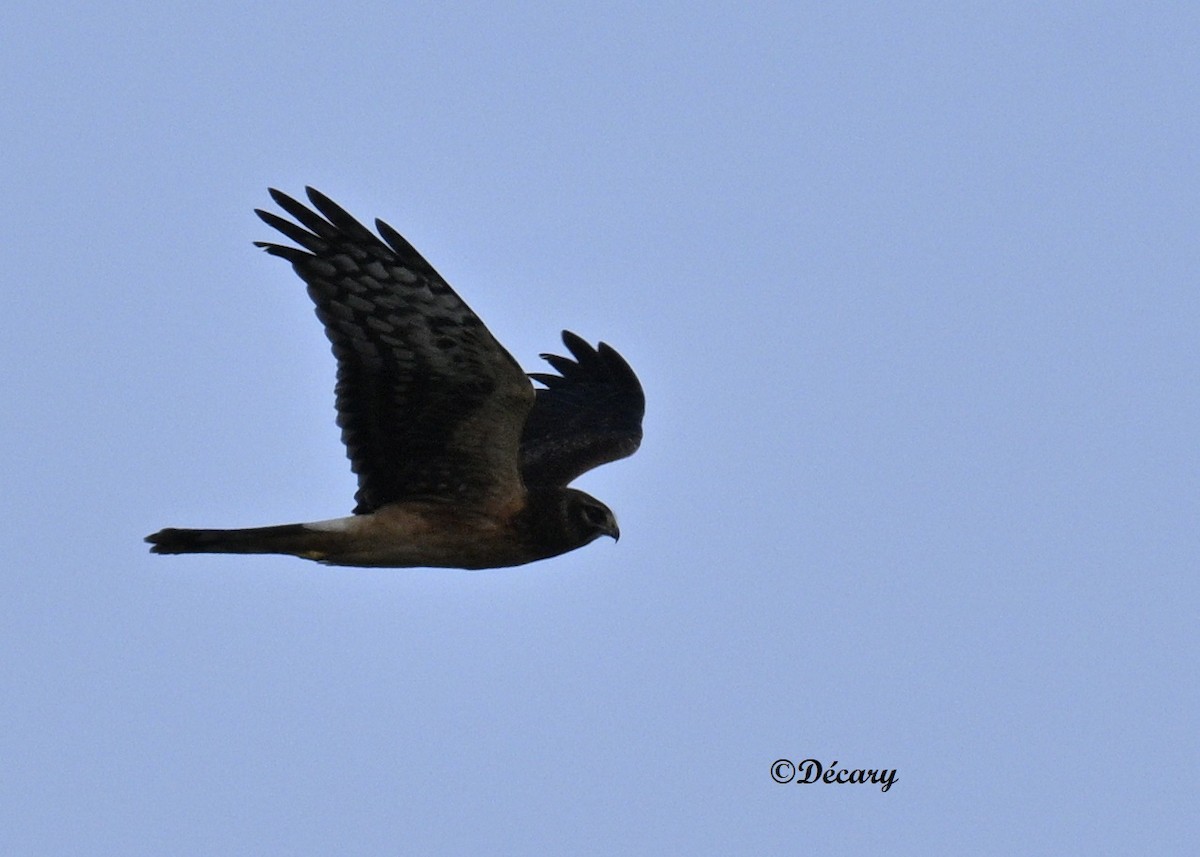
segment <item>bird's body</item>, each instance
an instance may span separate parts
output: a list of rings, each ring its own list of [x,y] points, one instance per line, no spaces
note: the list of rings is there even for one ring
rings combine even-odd
[[[209,553],[288,554],[330,565],[369,567],[437,567],[478,569],[514,566],[553,556],[580,547],[602,534],[619,535],[614,520],[610,531],[584,531],[576,535],[570,530],[547,533],[536,526],[540,516],[529,513],[540,508],[539,501],[564,502],[571,492],[586,497],[582,492],[535,490],[533,498],[509,516],[489,514],[436,501],[409,501],[389,504],[366,514],[315,522],[228,530],[167,528],[153,535],[155,553]]]
[[[605,504],[567,485],[582,471],[633,453],[640,442],[644,399],[638,379],[622,358],[602,342],[597,349],[565,330],[563,339],[574,359],[543,355],[560,374],[526,375],[455,292],[406,241],[382,221],[375,222],[383,241],[311,187],[307,192],[316,212],[274,189],[271,195],[300,225],[260,210],[259,217],[304,248],[260,242],[267,251],[290,261],[307,285],[338,362],[336,394],[339,426],[359,484],[353,516],[331,520],[234,530],[164,529],[146,538],[155,553],[277,553],[348,566],[491,568],[524,564],[578,548],[603,535],[618,536],[615,518]],[[530,376],[546,386],[535,391]]]

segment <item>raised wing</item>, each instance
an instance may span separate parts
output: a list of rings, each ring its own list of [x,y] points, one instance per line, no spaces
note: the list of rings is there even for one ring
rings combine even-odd
[[[524,497],[517,455],[521,431],[534,400],[533,387],[515,361],[445,281],[411,245],[386,223],[376,219],[378,237],[317,190],[306,188],[315,211],[275,189],[269,190],[274,201],[298,222],[294,223],[267,211],[257,210],[258,217],[304,249],[265,242],[255,244],[289,261],[306,284],[338,363],[336,390],[337,419],[358,483],[356,515],[399,500],[422,499],[496,510],[519,504]]]
[[[532,373],[530,377],[546,386],[536,391],[536,403],[527,420],[521,440],[521,470],[526,485],[566,485],[582,473],[602,464],[631,455],[640,445],[645,402],[642,388],[632,369],[614,349],[602,342],[595,349],[574,333],[563,331],[563,342],[575,359],[548,354],[540,355],[561,374]]]

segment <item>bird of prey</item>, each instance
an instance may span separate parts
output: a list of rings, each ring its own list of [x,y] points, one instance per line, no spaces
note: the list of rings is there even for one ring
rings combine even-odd
[[[154,553],[286,554],[340,566],[491,568],[518,565],[559,555],[586,545],[602,535],[620,537],[615,517],[604,503],[567,485],[590,468],[631,455],[641,443],[644,394],[636,375],[620,355],[602,341],[595,349],[574,333],[563,331],[563,342],[573,358],[542,354],[558,374],[526,373],[433,267],[391,226],[376,219],[377,236],[316,189],[306,189],[312,208],[273,188],[270,196],[295,222],[259,209],[256,215],[299,247],[255,241],[268,253],[289,261],[306,286],[337,360],[336,417],[358,485],[352,516],[323,521],[231,530],[166,528],[145,538]]]

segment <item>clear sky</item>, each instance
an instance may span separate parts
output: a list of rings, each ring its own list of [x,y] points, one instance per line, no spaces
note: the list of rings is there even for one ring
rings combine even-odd
[[[0,644],[0,853],[26,855],[954,853],[958,854],[1189,853],[1197,840],[1200,299],[1200,10],[1185,3],[218,3],[20,3],[5,13],[0,120],[3,190]],[[346,515],[355,488],[333,418],[333,359],[298,278],[250,242],[274,236],[252,214],[272,185],[295,194],[316,185],[362,219],[386,218],[431,260],[529,371],[565,327],[616,346],[638,370],[648,397],[643,450],[576,483],[614,507],[624,535],[547,562],[498,572],[330,569],[285,557],[151,557],[141,537],[163,526],[252,526]],[[895,769],[894,786],[773,783],[773,761],[812,759],[841,768]]]

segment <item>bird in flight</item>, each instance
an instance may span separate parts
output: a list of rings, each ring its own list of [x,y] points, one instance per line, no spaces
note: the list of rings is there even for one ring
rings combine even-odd
[[[568,330],[561,337],[571,356],[541,355],[558,374],[525,372],[435,269],[391,226],[376,219],[377,236],[317,190],[306,189],[312,208],[273,188],[271,198],[296,222],[260,209],[256,215],[299,247],[256,241],[267,253],[286,259],[306,284],[337,361],[336,417],[358,485],[352,516],[330,520],[243,529],[163,529],[145,538],[154,553],[286,554],[340,566],[489,568],[513,566],[556,556],[583,546],[603,535],[619,538],[615,516],[603,502],[567,485],[586,470],[631,455],[641,442],[644,395],[636,375],[622,357],[603,341],[595,348]]]

